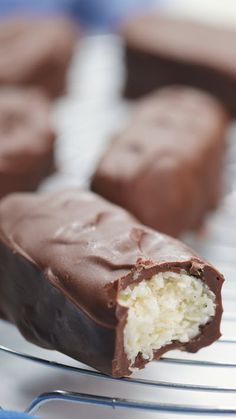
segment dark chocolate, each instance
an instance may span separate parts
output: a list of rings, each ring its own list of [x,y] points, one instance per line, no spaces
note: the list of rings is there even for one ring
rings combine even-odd
[[[183,270],[203,280],[216,296],[216,314],[201,330],[200,334],[187,343],[174,342],[155,352],[154,356],[157,360],[167,350],[175,348],[192,352],[212,343],[220,336],[219,328],[222,312],[220,289],[223,281],[222,275],[208,263],[201,259],[182,243],[143,226],[124,210],[111,204],[90,192],[67,191],[44,195],[24,194],[15,194],[2,200],[0,204],[0,310],[6,318],[17,326],[26,339],[45,348],[58,350],[105,373],[118,377],[131,374],[123,345],[123,331],[128,310],[117,303],[117,292],[131,283],[137,283],[144,279],[149,279],[158,272],[169,270],[177,272]],[[142,368],[148,362],[138,355],[134,367]]]
[[[129,98],[136,98],[160,87],[173,84],[185,84],[203,89],[215,95],[224,102],[232,113],[236,114],[236,60],[235,56],[236,30],[188,20],[183,18],[172,17],[167,15],[152,14],[132,18],[124,24],[121,33],[125,47],[125,62],[127,74],[124,95]]]
[[[144,224],[170,235],[177,236],[188,230],[193,230],[200,227],[208,210],[215,208],[221,195],[221,183],[223,151],[225,144],[225,136],[227,125],[227,116],[223,108],[216,99],[200,91],[186,87],[171,87],[162,89],[140,102],[129,121],[126,128],[119,134],[115,136],[105,152],[92,179],[92,190],[100,194],[107,199],[124,207],[132,213]]]
[[[66,75],[71,59],[75,42],[75,31],[71,22],[63,18],[56,17],[46,18],[15,17],[0,21],[0,86],[11,85],[22,86],[34,86],[38,87],[51,97],[54,97],[64,93],[66,82]]]
[[[54,168],[54,146],[55,136],[50,119],[50,101],[40,91],[33,89],[2,88],[0,91],[0,198],[3,196],[12,192],[23,191],[31,191],[36,189],[41,180],[52,172]]]

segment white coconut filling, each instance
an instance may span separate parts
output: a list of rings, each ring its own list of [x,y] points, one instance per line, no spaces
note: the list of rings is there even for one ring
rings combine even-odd
[[[137,355],[141,352],[143,359],[152,360],[154,351],[174,341],[185,343],[189,341],[200,333],[200,326],[206,324],[215,313],[215,294],[199,279],[193,276],[188,275],[185,271],[178,273],[167,271],[153,276],[150,280],[144,280],[137,284],[131,285],[118,293],[118,302],[120,305],[128,308],[128,315],[126,324],[124,330],[124,349],[129,361],[133,364]]]

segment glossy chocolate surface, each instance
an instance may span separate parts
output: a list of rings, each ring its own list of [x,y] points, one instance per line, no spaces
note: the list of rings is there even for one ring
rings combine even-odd
[[[23,191],[30,191],[36,189],[41,180],[54,169],[54,146],[55,136],[50,119],[50,104],[47,98],[40,91],[33,89],[2,88],[0,91],[0,198],[3,196],[12,192]]]
[[[35,86],[40,88],[51,97],[57,96],[65,92],[67,70],[70,63],[75,41],[76,34],[71,22],[63,18],[56,17],[52,18],[14,17],[0,21],[0,86],[10,85],[25,86]]]
[[[151,278],[157,272],[171,270],[178,272],[183,269],[190,274],[201,278],[215,294],[217,303],[215,317],[201,329],[201,334],[188,343],[182,344],[176,342],[155,352],[156,359],[171,348],[178,348],[192,352],[215,341],[220,335],[219,328],[222,311],[220,291],[223,280],[222,275],[209,264],[201,259],[182,243],[143,226],[124,210],[111,204],[91,192],[68,191],[51,194],[38,195],[30,194],[15,194],[2,200],[0,204],[0,310],[5,318],[17,325],[22,334],[30,341],[46,348],[58,350],[103,372],[115,376],[123,376],[131,374],[128,361],[123,349],[123,330],[126,320],[127,310],[116,303],[118,289],[124,289],[128,284]],[[135,363],[136,367],[142,368],[147,361],[138,356]]]
[[[197,229],[202,223],[207,211],[216,207],[221,194],[221,183],[223,153],[225,145],[225,137],[227,126],[227,116],[225,110],[215,98],[198,90],[182,86],[162,89],[139,102],[125,128],[114,137],[100,161],[92,180],[92,190],[116,204],[123,206],[132,213],[144,224],[170,235],[177,236],[186,231]]]
[[[236,97],[234,93],[236,89],[236,58],[235,54],[236,36],[236,30],[213,25],[195,22],[188,19],[173,17],[166,15],[151,14],[132,18],[121,27],[121,33],[125,46],[125,60],[127,75],[124,95],[130,98],[136,98],[160,87],[173,84],[185,84],[203,89],[219,97],[227,106],[232,113],[236,114]]]

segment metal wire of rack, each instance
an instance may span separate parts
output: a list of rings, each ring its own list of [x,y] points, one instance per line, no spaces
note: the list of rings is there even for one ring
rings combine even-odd
[[[79,392],[59,390],[44,392],[36,397],[24,411],[33,415],[44,405],[54,401],[60,401],[98,406],[105,406],[115,408],[138,409],[144,412],[156,412],[174,414],[201,416],[206,415],[236,417],[236,380],[230,381],[230,385],[221,384],[221,380],[217,380],[217,385],[206,384],[203,378],[200,384],[195,380],[195,374],[191,378],[191,382],[174,381],[169,379],[163,380],[136,377],[135,375],[130,378],[114,379],[96,371],[87,369],[83,367],[70,366],[65,363],[51,361],[47,359],[14,350],[0,345],[0,352],[5,353],[9,360],[11,357],[20,358],[22,362],[38,364],[50,368],[76,374],[76,377],[89,377],[98,382],[113,383],[122,383],[122,386],[132,385],[132,396],[127,397],[98,395],[87,392]],[[227,349],[218,349],[234,347],[232,352],[236,352],[236,310],[235,306],[236,292],[236,278],[233,278],[236,273],[236,204],[236,194],[232,194],[225,202],[220,210],[214,216],[210,218],[207,227],[207,238],[190,239],[189,243],[201,254],[215,264],[225,275],[228,280],[224,294],[224,302],[225,310],[223,318],[223,323],[228,325],[230,332],[224,332],[222,338],[212,346],[217,349],[217,354],[222,352],[223,360],[219,359],[214,360],[200,359],[196,357],[176,356],[170,357],[166,356],[153,364],[166,366],[171,365],[175,368],[193,368],[197,372],[202,369],[212,371],[223,371],[236,377],[236,361],[234,356],[232,363],[227,357]],[[215,395],[214,403],[207,405],[195,403],[183,403],[181,398],[178,403],[163,401],[158,396],[158,401],[150,401],[135,397],[135,386],[147,389],[167,389],[168,394],[182,391],[203,394],[204,402],[207,394]],[[227,181],[231,190],[236,189],[236,147],[234,143],[234,135],[231,134],[228,149],[228,155],[226,167]],[[86,157],[91,150],[92,141],[85,140],[81,147],[88,147],[82,154],[84,159],[83,164],[87,171]],[[233,404],[223,403],[218,399],[218,395],[233,395]],[[108,50],[113,52],[116,48],[113,41],[108,41]],[[90,68],[94,71],[96,65],[90,65],[84,68],[84,73],[89,73]],[[103,74],[105,82],[110,71],[109,67]],[[59,120],[65,109],[62,105],[59,115]],[[89,108],[87,118],[89,122],[91,117]],[[69,174],[72,166],[68,161]],[[91,77],[87,74],[85,78],[91,81]],[[72,158],[77,161],[78,155]],[[68,111],[68,113],[72,111],[72,106]],[[70,150],[74,150],[73,143]],[[93,148],[97,147],[94,141]],[[64,157],[62,146],[62,153]]]
[[[46,392],[36,397],[25,410],[25,413],[35,414],[42,405],[52,401],[64,401],[82,404],[92,404],[98,406],[104,406],[121,408],[138,409],[149,411],[188,414],[199,415],[197,414],[218,415],[236,415],[236,407],[218,406],[213,407],[209,406],[204,406],[191,405],[151,402],[115,397],[110,397],[56,390],[52,392]],[[214,386],[191,384],[185,384],[165,381],[151,380],[139,378],[113,378],[98,372],[51,361],[37,357],[18,352],[0,345],[0,351],[4,352],[10,355],[14,356],[49,367],[68,371],[102,380],[120,381],[131,384],[164,388],[171,390],[199,391],[219,393],[236,393],[236,387]],[[157,362],[201,367],[218,368],[232,368],[236,369],[236,363],[220,362],[203,361],[191,359],[183,359],[164,357]],[[236,337],[230,337],[228,338],[222,338],[215,344],[236,344]]]

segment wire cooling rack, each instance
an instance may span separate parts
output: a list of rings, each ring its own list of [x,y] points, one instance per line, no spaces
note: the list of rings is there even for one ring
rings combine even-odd
[[[236,417],[236,191],[236,154],[236,137],[233,126],[229,135],[226,164],[225,186],[227,197],[218,211],[210,217],[206,225],[206,231],[197,237],[186,237],[187,242],[222,271],[227,280],[223,289],[224,311],[222,326],[222,337],[218,342],[194,355],[173,351],[159,361],[155,361],[146,367],[144,371],[136,373],[130,378],[116,379],[108,377],[81,364],[74,362],[65,356],[39,349],[23,341],[11,327],[0,322],[1,343],[0,350],[0,403],[3,408],[16,408],[44,418],[81,418],[85,416],[101,418],[107,413],[111,419],[154,418],[168,418],[185,416],[190,417],[227,416]],[[70,94],[55,106],[55,122],[59,135],[57,150],[57,156],[60,171],[42,186],[43,190],[85,185],[91,173],[98,157],[115,128],[125,120],[129,106],[117,99],[122,78],[121,51],[118,39],[111,36],[89,37],[80,47],[80,55],[75,58],[70,77]],[[76,410],[71,408],[77,404]],[[38,411],[45,404],[45,408]]]
[[[199,415],[197,414],[220,415],[236,415],[236,403],[233,407],[221,406],[200,406],[194,405],[153,402],[147,402],[139,400],[115,397],[101,396],[90,394],[56,390],[55,391],[44,393],[36,397],[25,410],[26,413],[35,414],[41,406],[51,401],[64,401],[82,404],[92,404],[98,406],[103,406],[124,408],[131,409],[139,409],[149,411],[190,414]],[[49,361],[45,359],[29,355],[12,350],[0,345],[0,350],[12,356],[19,357],[27,361],[35,362],[48,367],[64,370],[81,375],[91,376],[95,379],[120,382],[136,385],[147,386],[159,388],[166,388],[170,390],[180,390],[200,392],[225,393],[229,393],[236,394],[236,387],[216,386],[189,384],[183,384],[176,382],[161,381],[138,378],[126,378],[116,379],[107,376],[99,372],[71,366],[65,364]],[[191,359],[183,359],[164,357],[158,363],[178,364],[186,367],[190,365],[196,367],[221,368],[232,368],[236,370],[236,363],[202,361]],[[220,338],[217,344],[236,344],[236,337]],[[232,320],[232,316],[230,316],[230,321]]]

